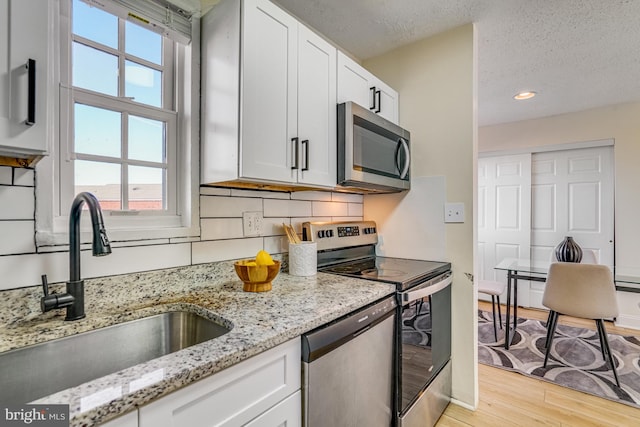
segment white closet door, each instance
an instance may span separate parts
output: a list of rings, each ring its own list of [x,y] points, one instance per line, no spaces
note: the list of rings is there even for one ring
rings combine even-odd
[[[554,248],[567,236],[571,236],[584,249],[594,249],[598,263],[613,266],[614,230],[614,194],[613,147],[601,147],[539,153],[534,154],[532,160],[532,219],[531,256],[533,261],[548,261]],[[532,283],[530,300],[532,307],[544,308],[541,303],[545,283]]]
[[[478,246],[480,279],[498,280],[506,283],[506,273],[494,270],[495,265],[505,258],[530,259],[531,202],[531,154],[518,155],[480,158],[478,162]],[[518,304],[528,306],[529,282],[518,281]]]

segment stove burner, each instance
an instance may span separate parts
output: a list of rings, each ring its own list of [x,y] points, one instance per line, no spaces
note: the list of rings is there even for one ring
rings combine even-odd
[[[378,278],[388,278],[399,277],[407,274],[403,271],[391,269],[383,269],[374,268],[372,269],[364,270],[360,273],[365,277]]]

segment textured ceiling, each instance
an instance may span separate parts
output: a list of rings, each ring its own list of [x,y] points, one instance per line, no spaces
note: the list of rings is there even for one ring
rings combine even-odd
[[[640,100],[640,0],[274,0],[358,58],[367,59],[406,44],[470,22],[476,22],[478,41],[478,113],[480,126],[548,116],[602,106]],[[538,91],[538,96],[528,101],[515,102],[511,96],[522,90]]]

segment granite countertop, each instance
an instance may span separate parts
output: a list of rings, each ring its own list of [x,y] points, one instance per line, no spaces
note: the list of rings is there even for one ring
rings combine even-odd
[[[235,274],[231,261],[97,279],[85,280],[85,306],[87,318],[77,321],[64,323],[64,309],[42,314],[39,310],[40,289],[30,288],[4,292],[5,299],[0,304],[0,352],[172,310],[192,311],[232,327],[230,332],[220,337],[48,396],[32,403],[70,404],[71,426],[96,426],[190,383],[212,374],[393,293],[394,285],[321,273],[311,277],[295,277],[281,272],[273,282],[273,291],[262,293],[243,292],[242,283]],[[63,284],[51,288],[63,293]]]

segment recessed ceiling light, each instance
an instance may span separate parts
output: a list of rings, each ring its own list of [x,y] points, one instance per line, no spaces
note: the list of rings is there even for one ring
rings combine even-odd
[[[524,91],[526,92],[521,92],[515,95],[514,98],[514,99],[519,100],[524,100],[532,98],[535,96],[536,96],[536,92],[530,91]]]

